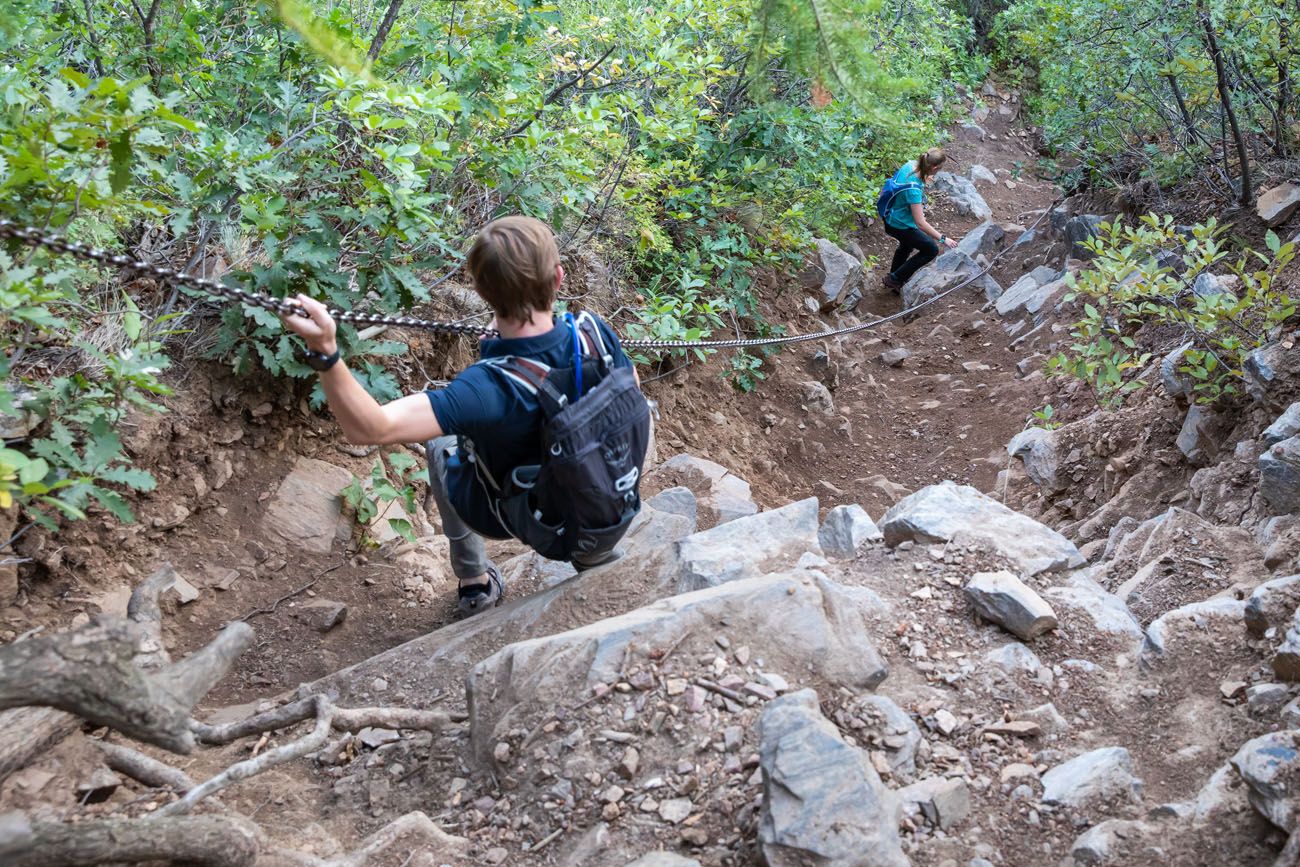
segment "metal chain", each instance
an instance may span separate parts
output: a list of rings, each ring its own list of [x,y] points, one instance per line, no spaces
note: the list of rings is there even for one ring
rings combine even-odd
[[[150,276],[166,284],[186,286],[228,300],[257,307],[281,315],[309,317],[302,305],[181,272],[169,267],[155,265],[69,240],[60,236],[0,218],[0,238],[11,238],[34,247],[38,246],[100,264]],[[720,340],[622,340],[623,347],[642,349],[751,348],[802,343],[856,333],[910,316],[984,277],[1007,250],[1003,249],[983,269],[950,288],[904,310],[866,323],[808,334],[763,338],[744,338]],[[433,321],[404,316],[389,316],[329,308],[328,312],[337,321],[369,326],[380,325],[478,337],[495,337],[499,333],[483,326]],[[1033,231],[1056,205],[1054,201],[1027,231]]]

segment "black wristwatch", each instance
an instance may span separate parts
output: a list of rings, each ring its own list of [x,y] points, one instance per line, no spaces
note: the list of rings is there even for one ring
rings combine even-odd
[[[340,359],[340,352],[337,348],[334,352],[328,355],[309,349],[304,350],[303,357],[304,362],[315,371],[320,372],[325,372],[332,368]]]

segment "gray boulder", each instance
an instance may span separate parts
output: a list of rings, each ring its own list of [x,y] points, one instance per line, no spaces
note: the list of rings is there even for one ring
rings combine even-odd
[[[780,508],[735,520],[689,536],[677,543],[677,553],[681,566],[675,592],[683,593],[763,574],[792,568],[806,552],[820,554],[817,498],[810,498]]]
[[[900,789],[898,795],[906,812],[922,816],[927,823],[945,831],[969,815],[971,806],[969,789],[963,780],[943,777],[930,777]]]
[[[934,176],[933,183],[936,190],[947,195],[958,213],[974,217],[981,220],[989,220],[992,216],[992,210],[977,190],[974,182],[968,178],[956,175],[946,171],[940,171]]]
[[[870,543],[882,541],[883,535],[863,507],[857,504],[835,506],[828,514],[818,534],[821,549],[826,556],[841,559],[852,559],[862,547]]]
[[[1018,434],[1009,441],[1006,448],[1009,455],[1020,459],[1024,466],[1026,473],[1035,484],[1049,490],[1055,490],[1062,485],[1057,477],[1058,463],[1059,459],[1056,444],[1057,436],[1055,432],[1041,428],[1031,427]]]
[[[1300,575],[1290,575],[1271,580],[1255,588],[1247,599],[1244,614],[1244,620],[1248,633],[1257,638],[1262,638],[1268,630],[1286,627],[1290,622],[1295,612],[1300,605]]]
[[[820,262],[825,275],[821,289],[826,304],[842,303],[851,305],[857,303],[861,298],[862,262],[829,240],[819,238],[815,241]]]
[[[1255,349],[1249,354],[1243,364],[1242,375],[1248,392],[1255,401],[1268,405],[1274,404],[1278,386],[1287,371],[1293,372],[1294,364],[1289,365],[1288,351],[1280,342]]]
[[[694,527],[698,521],[699,504],[695,495],[690,489],[683,486],[676,486],[664,490],[646,500],[647,504],[661,512],[678,515],[689,519]]]
[[[1300,434],[1300,401],[1290,405],[1263,433],[1261,438],[1265,445],[1271,446]]]
[[[925,488],[901,500],[886,513],[880,524],[887,545],[895,546],[904,541],[923,543],[951,541],[956,537],[989,545],[1015,563],[1020,570],[1030,575],[1080,566],[1085,562],[1076,547],[1057,532],[1010,509],[973,488],[947,482]]]
[[[1261,193],[1256,201],[1257,215],[1271,228],[1276,227],[1286,222],[1300,205],[1300,185],[1288,181]]]
[[[967,174],[970,179],[977,184],[980,183],[997,184],[997,177],[995,173],[982,165],[976,164],[970,167]]]
[[[856,715],[865,725],[863,731],[875,736],[879,742],[891,771],[896,777],[909,778],[916,772],[916,754],[922,740],[920,730],[910,716],[892,700],[883,695],[866,695],[857,700],[855,706]]]
[[[981,269],[971,256],[959,249],[945,251],[931,263],[916,273],[901,290],[904,309],[912,308],[971,279],[971,285],[984,292],[986,299],[992,301],[1001,295],[1002,289],[990,276],[981,274]]]
[[[1300,436],[1293,436],[1272,446],[1259,457],[1258,464],[1260,475],[1259,491],[1273,514],[1289,514],[1300,510]]]
[[[1093,215],[1081,215],[1070,218],[1065,224],[1062,230],[1063,238],[1070,244],[1069,254],[1072,258],[1083,259],[1092,259],[1093,253],[1083,246],[1084,242],[1097,236],[1101,224],[1105,221],[1104,217]]]
[[[1050,769],[1041,778],[1044,802],[1078,808],[1097,801],[1121,799],[1137,799],[1141,790],[1141,781],[1134,777],[1131,756],[1123,747],[1109,747],[1090,751]]]
[[[1003,571],[994,573],[978,573],[965,585],[964,590],[975,610],[981,617],[997,624],[1023,639],[1030,640],[1055,628],[1059,624],[1055,612],[1039,595],[1010,572]]]
[[[995,222],[988,221],[973,229],[965,235],[959,243],[957,249],[973,259],[980,255],[991,256],[1004,246],[1006,233],[1002,226]]]
[[[1148,658],[1167,655],[1172,649],[1173,642],[1177,641],[1180,648],[1186,645],[1208,645],[1217,647],[1224,638],[1240,631],[1244,622],[1245,601],[1228,598],[1216,598],[1183,606],[1166,613],[1152,621],[1147,629],[1144,651]]]
[[[910,863],[902,850],[897,830],[901,812],[898,797],[881,782],[866,753],[845,743],[834,726],[820,714],[816,692],[805,690],[773,700],[764,710],[759,722],[760,760],[763,793],[758,838],[761,854],[768,867],[803,867],[807,865],[879,867],[902,867]]]
[[[1214,414],[1202,406],[1194,404],[1189,407],[1179,434],[1176,439],[1176,445],[1189,461],[1195,465],[1207,465],[1218,451],[1217,443],[1212,433],[1216,418]]]
[[[678,478],[697,498],[698,518],[703,519],[708,518],[715,524],[720,524],[758,513],[758,507],[753,500],[749,483],[715,462],[687,454],[679,454],[670,458],[658,467],[654,472]]]
[[[995,308],[1000,315],[1008,317],[1025,312],[1035,315],[1045,307],[1050,305],[1059,295],[1063,295],[1067,288],[1064,277],[1051,268],[1040,266],[1019,279],[1000,296],[996,299]]]
[[[1194,393],[1194,381],[1191,376],[1179,370],[1179,366],[1183,364],[1184,355],[1195,344],[1188,342],[1170,352],[1161,362],[1160,371],[1161,383],[1167,394],[1176,399],[1185,402],[1189,401]]]
[[[465,680],[473,750],[482,762],[494,761],[494,747],[513,729],[530,730],[557,707],[571,704],[575,696],[588,695],[597,685],[617,682],[627,659],[642,659],[654,648],[668,648],[695,639],[697,654],[722,627],[735,643],[742,639],[769,672],[785,672],[851,690],[872,690],[886,678],[887,668],[868,637],[879,632],[888,608],[873,592],[839,586],[816,573],[798,572],[743,580],[663,599],[647,606],[574,629],[511,643],[474,666]],[[680,653],[692,653],[690,644]]]
[[[1010,674],[1023,673],[1035,677],[1042,669],[1042,663],[1035,653],[1022,643],[1013,642],[990,650],[984,654],[984,660]]]
[[[1300,607],[1294,614],[1282,642],[1276,652],[1272,661],[1272,667],[1277,677],[1283,681],[1292,682],[1300,682]]]
[[[1292,832],[1296,827],[1298,806],[1296,796],[1300,788],[1300,731],[1288,730],[1269,734],[1247,741],[1229,761],[1246,785],[1249,802],[1268,821],[1285,831]]]

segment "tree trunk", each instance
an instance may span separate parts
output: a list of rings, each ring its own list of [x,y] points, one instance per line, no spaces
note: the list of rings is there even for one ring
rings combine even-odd
[[[376,60],[400,11],[403,0],[391,0],[383,19],[378,28],[367,53],[368,58],[372,61]]]
[[[29,824],[21,815],[11,813],[0,818],[0,862],[9,867],[92,867],[108,863],[132,863],[158,861],[199,864],[211,867],[248,867],[256,861],[259,849],[257,829],[246,820],[214,815],[95,820],[72,824],[40,823]]]
[[[1214,63],[1218,93],[1225,116],[1231,129],[1239,160],[1241,175],[1240,189],[1238,201],[1241,206],[1248,207],[1253,200],[1253,187],[1248,149],[1233,106],[1231,96],[1232,88],[1209,14],[1202,0],[1198,0],[1197,8],[1204,34],[1206,47]]]
[[[1277,92],[1274,151],[1277,156],[1285,157],[1289,151],[1288,140],[1289,136],[1288,123],[1291,101],[1290,58],[1290,24],[1287,0],[1282,0],[1279,4],[1279,49],[1277,59]]]

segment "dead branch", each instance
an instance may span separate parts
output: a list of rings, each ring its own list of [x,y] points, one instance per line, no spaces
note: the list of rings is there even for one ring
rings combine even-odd
[[[30,823],[19,814],[0,815],[0,861],[8,867],[95,867],[104,863],[162,861],[199,864],[211,867],[247,867],[256,861],[260,849],[257,829],[247,820],[213,815],[152,818],[144,820],[116,819],[90,821],[73,824]]]
[[[316,724],[311,733],[302,738],[234,765],[191,790],[185,797],[161,808],[154,815],[160,817],[180,815],[188,812],[205,798],[239,781],[253,776],[275,766],[309,754],[323,746],[329,736],[334,710],[332,703],[326,696],[314,696]]]
[[[108,767],[151,787],[171,789],[182,795],[196,787],[195,781],[182,771],[137,751],[121,745],[100,741],[91,741],[102,754]]]
[[[77,729],[80,723],[76,717],[61,711],[40,707],[25,707],[0,712],[0,781],[29,764],[34,759],[47,751]]]
[[[142,652],[151,664],[159,658],[145,626],[102,615],[81,629],[0,647],[0,709],[33,706],[57,708],[136,739],[182,754],[193,748],[194,740],[190,727],[190,710],[252,641],[254,631],[244,623],[232,623],[207,646],[185,660],[152,672],[142,670],[135,661]]]
[[[331,723],[335,730],[355,732],[368,726],[398,729],[410,729],[439,732],[452,723],[463,722],[468,716],[464,714],[401,708],[336,708]],[[225,745],[242,738],[286,727],[311,718],[316,712],[316,696],[309,696],[241,721],[215,726],[194,722],[193,729],[196,737],[202,744]]]

